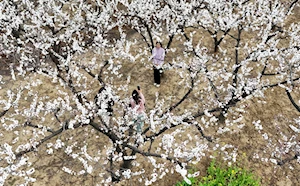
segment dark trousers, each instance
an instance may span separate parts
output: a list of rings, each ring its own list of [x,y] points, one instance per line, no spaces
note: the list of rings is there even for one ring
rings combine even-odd
[[[155,67],[153,67],[154,71],[154,81],[156,84],[160,84],[160,69],[158,69]]]

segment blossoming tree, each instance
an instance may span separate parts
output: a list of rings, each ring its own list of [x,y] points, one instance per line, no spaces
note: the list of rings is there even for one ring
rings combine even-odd
[[[223,151],[224,159],[235,162],[240,147],[228,143],[222,144],[223,139],[239,132],[243,132],[243,127],[249,125],[254,127],[257,134],[265,139],[264,151],[252,155],[273,162],[273,166],[280,166],[290,163],[299,168],[300,158],[299,132],[300,128],[299,108],[300,48],[300,25],[295,21],[289,21],[299,6],[298,0],[283,2],[278,0],[240,1],[215,0],[211,1],[185,0],[130,0],[94,1],[78,0],[66,1],[42,0],[38,1],[20,0],[5,0],[0,2],[1,12],[0,50],[3,63],[10,71],[10,75],[1,75],[1,118],[0,183],[25,184],[42,181],[36,170],[42,171],[42,167],[58,166],[58,173],[72,175],[84,183],[88,174],[94,185],[110,184],[133,178],[148,185],[158,182],[166,175],[177,172],[186,180],[189,167],[215,152]],[[147,61],[156,40],[163,41],[167,50],[166,75],[179,74],[178,82],[169,82],[165,90],[146,91],[147,117],[142,134],[135,133],[134,115],[129,108],[129,92],[138,82],[125,72],[138,65],[139,81],[152,65]],[[283,90],[292,110],[289,121],[286,126],[274,124],[273,129],[280,131],[279,137],[264,131],[265,123],[259,120],[247,119],[247,109],[249,102],[259,99],[266,103],[265,92]],[[144,87],[152,85],[140,81]],[[166,93],[169,89],[173,94]]]

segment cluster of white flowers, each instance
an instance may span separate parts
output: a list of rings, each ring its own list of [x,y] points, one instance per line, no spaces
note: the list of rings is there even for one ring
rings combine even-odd
[[[5,180],[9,178],[9,176],[14,175],[20,177],[24,177],[24,181],[26,181],[22,184],[26,185],[31,182],[35,182],[37,180],[34,178],[30,177],[35,171],[35,169],[31,167],[30,169],[31,162],[30,164],[28,161],[29,158],[25,157],[22,157],[17,159],[13,151],[12,150],[12,146],[8,145],[10,144],[5,143],[4,145],[1,145],[0,150],[0,160],[4,160],[7,162],[1,166],[0,169],[0,185],[4,185],[5,184]],[[29,168],[28,169],[28,170],[25,169]]]
[[[263,131],[263,127],[260,123],[262,122],[259,120],[255,121],[253,121],[252,124],[256,127],[254,128],[260,132],[262,129]]]
[[[127,179],[144,174],[145,170],[138,170],[141,165],[139,155],[150,142],[155,148],[149,148],[147,155],[160,157],[164,163],[159,163],[155,157],[146,157],[153,167],[153,172],[144,179],[147,186],[168,174],[165,162],[171,159],[195,163],[200,161],[207,151],[223,151],[225,161],[236,162],[238,148],[229,144],[221,146],[217,145],[211,149],[207,142],[193,133],[187,132],[197,126],[203,138],[207,128],[219,137],[240,130],[245,126],[246,107],[237,104],[240,100],[255,97],[264,97],[264,91],[273,81],[286,90],[292,91],[293,78],[297,78],[299,74],[299,63],[300,27],[298,23],[291,24],[289,28],[282,30],[292,8],[279,1],[264,0],[240,2],[236,1],[215,1],[139,0],[87,1],[77,0],[69,1],[41,0],[34,2],[23,0],[6,1],[2,0],[0,4],[2,11],[0,26],[3,30],[0,36],[1,57],[13,58],[9,66],[12,85],[5,84],[4,76],[0,76],[1,92],[0,104],[4,111],[9,110],[8,114],[0,118],[2,128],[7,132],[15,132],[11,141],[1,145],[0,157],[8,166],[0,168],[0,186],[12,173],[24,178],[26,183],[35,180],[29,177],[34,171],[33,167],[23,172],[17,170],[28,164],[24,154],[18,161],[15,155],[37,150],[40,145],[47,144],[46,152],[50,156],[61,150],[82,164],[83,170],[72,170],[66,166],[61,169],[65,172],[74,175],[92,174],[97,171],[95,164],[104,159],[91,154],[85,140],[81,143],[72,141],[77,133],[70,132],[71,137],[54,139],[60,131],[80,129],[84,126],[82,138],[90,139],[96,131],[96,139],[101,140],[100,134],[107,137],[113,145],[104,146],[105,161],[100,162],[107,166],[111,163],[108,159],[112,160],[114,175]],[[146,57],[155,45],[155,41],[169,41],[166,51],[170,54],[175,54],[164,67],[177,73],[179,78],[177,83],[187,95],[179,102],[181,93],[166,96],[158,91],[154,93],[155,99],[147,111],[148,117],[144,122],[150,125],[148,132],[137,137],[132,135],[133,117],[128,111],[128,92],[136,79],[129,68],[129,74],[124,74],[124,65],[140,62],[148,68],[152,68]],[[283,153],[299,152],[298,134],[300,130],[300,117],[288,125],[291,133],[279,132],[276,139],[264,130],[261,120],[252,121],[253,125],[265,141],[266,149],[254,155],[256,158],[276,164]],[[117,168],[123,161],[135,161],[136,173],[131,169],[122,170]],[[176,164],[175,170],[189,183],[188,177],[197,175],[188,175],[186,168]],[[211,36],[213,49],[208,48],[203,34],[199,37],[198,29]],[[113,100],[115,104],[113,116],[107,116],[108,100]],[[95,100],[95,92],[100,86],[107,89],[99,95],[99,105]],[[244,32],[256,33],[256,37],[241,41]],[[223,112],[225,120],[225,127],[218,122],[217,112]],[[101,184],[110,184],[113,178],[102,176]],[[289,38],[288,46],[281,47],[281,38]],[[276,72],[276,78],[263,78],[264,74]],[[193,109],[189,108],[181,108],[182,102],[193,105]],[[270,159],[266,158],[266,152],[272,152]],[[172,43],[173,39],[178,43],[177,48]],[[257,103],[266,104],[265,99]],[[131,32],[138,34],[131,38]],[[234,44],[228,43],[228,36]],[[0,133],[0,138],[7,135]],[[233,119],[227,119],[228,114]],[[93,132],[88,129],[93,126]],[[230,54],[233,50],[235,57]],[[44,87],[50,83],[51,87]],[[122,84],[122,78],[126,83]]]

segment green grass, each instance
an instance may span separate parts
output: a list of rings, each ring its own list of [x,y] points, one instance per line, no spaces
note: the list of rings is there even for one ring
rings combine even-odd
[[[244,169],[239,168],[235,166],[231,167],[222,167],[221,165],[217,165],[214,160],[213,160],[207,170],[207,176],[200,178],[199,177],[193,178],[189,178],[192,184],[190,185],[195,186],[260,186],[260,181],[250,172]],[[182,181],[177,183],[176,186],[189,186],[189,184],[187,184],[184,180]]]

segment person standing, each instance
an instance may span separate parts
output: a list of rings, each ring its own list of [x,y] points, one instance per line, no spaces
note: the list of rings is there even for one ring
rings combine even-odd
[[[162,70],[162,66],[164,62],[165,55],[165,51],[162,47],[162,43],[160,42],[156,42],[156,46],[154,47],[152,51],[152,55],[149,60],[153,59],[152,60],[153,64],[154,76],[154,86],[155,84],[158,88],[160,85],[160,77]]]
[[[145,99],[141,89],[140,89],[138,85],[138,90],[134,90],[132,93],[132,97],[130,101],[130,106],[133,111],[133,113],[134,123],[136,124],[137,132],[138,133],[140,134],[142,131],[144,125],[145,115]]]

